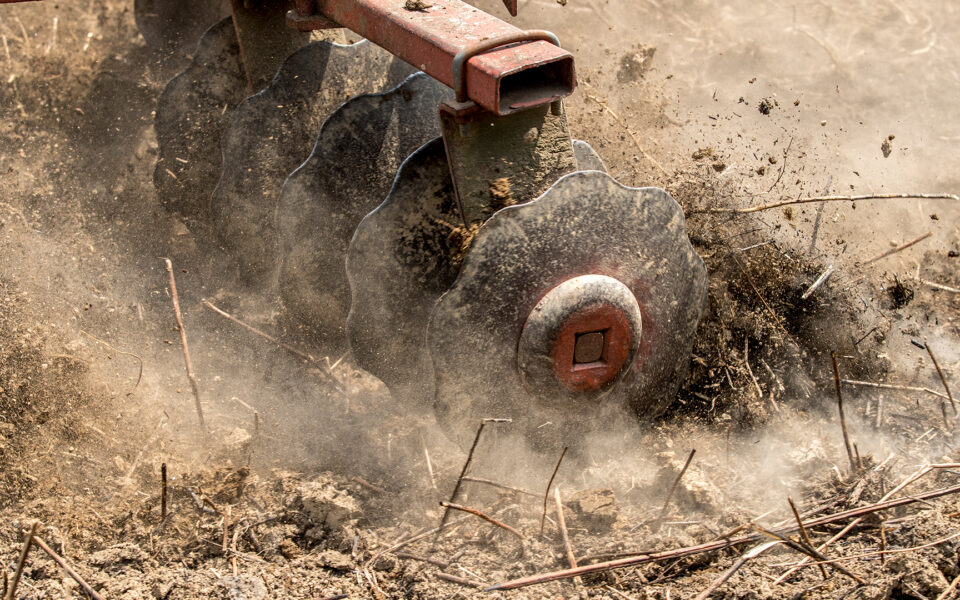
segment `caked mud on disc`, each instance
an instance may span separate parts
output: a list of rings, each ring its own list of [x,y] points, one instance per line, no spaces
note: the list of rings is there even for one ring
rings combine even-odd
[[[277,262],[276,250],[275,210],[284,181],[309,155],[321,125],[331,112],[352,96],[389,89],[396,86],[414,70],[374,44],[363,41],[352,45],[342,45],[329,42],[314,42],[305,46],[286,59],[269,86],[242,102],[232,114],[221,141],[223,169],[210,201],[212,221],[221,241],[235,255],[242,276],[253,285],[270,285]]]
[[[365,215],[382,202],[403,160],[416,149],[439,134],[439,125],[435,115],[438,104],[452,93],[449,89],[421,72],[409,77],[398,87],[388,92],[354,97],[331,114],[323,125],[309,158],[287,179],[280,196],[277,217],[281,262],[279,282],[283,319],[288,331],[312,347],[331,353],[344,351],[346,345],[346,325],[351,296],[345,268],[346,253],[355,229]]]
[[[430,354],[433,350],[426,343],[426,324],[437,300],[455,280],[465,248],[463,244],[469,233],[462,225],[442,140],[438,139],[425,145],[405,161],[386,200],[360,223],[350,245],[347,268],[353,298],[348,321],[348,334],[356,363],[382,380],[399,401],[428,406],[433,400],[433,378]],[[586,161],[581,167],[596,168],[602,164],[587,143],[575,141]]]
[[[703,309],[707,291],[706,268],[685,235],[683,210],[660,188],[625,188],[603,172],[591,171],[566,175],[535,202],[502,209],[482,226],[466,255],[457,280],[433,309],[426,338],[436,377],[435,405],[439,421],[459,440],[468,436],[482,417],[513,418],[513,428],[541,447],[574,443],[612,408],[622,407],[645,419],[659,414],[674,397],[688,366],[692,339]],[[589,305],[581,305],[582,294],[564,289],[585,276],[601,276],[601,291]],[[640,319],[631,318],[631,297],[636,300]],[[553,308],[544,312],[544,300],[551,300]],[[628,346],[640,338],[634,353]]]

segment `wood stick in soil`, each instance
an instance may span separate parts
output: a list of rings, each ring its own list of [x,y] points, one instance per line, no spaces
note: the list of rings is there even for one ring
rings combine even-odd
[[[726,571],[699,594],[695,600],[706,600],[712,593],[718,589],[743,567],[748,561],[780,543],[776,541],[771,541],[760,545],[745,553]]]
[[[820,561],[820,564],[830,564],[833,568],[862,585],[866,583],[863,579],[828,558],[811,546],[802,542],[797,542],[784,535],[781,535],[762,528],[758,528],[759,531],[770,538],[781,541],[792,549]]]
[[[462,511],[476,516],[513,534],[522,540],[525,539],[522,533],[510,526],[488,515],[477,509],[470,507],[448,502],[440,502],[440,505],[447,509]]]
[[[928,231],[928,232],[908,242],[897,246],[870,259],[862,265],[866,266],[887,257],[900,252],[932,236],[932,231]]]
[[[788,502],[792,511],[798,526],[800,534],[805,543],[812,548],[813,545],[797,508],[792,498],[788,496]],[[823,565],[819,565],[819,568],[824,579],[828,579],[828,573]]]
[[[956,403],[953,397],[951,389],[945,376],[933,351],[930,346],[929,342],[925,341],[924,345],[928,354],[930,357],[936,370],[950,402],[955,416],[958,414]]]
[[[440,572],[435,574],[435,577],[440,580],[468,587],[477,588],[483,588],[485,584],[484,584],[449,574]]]
[[[960,584],[960,575],[958,575],[951,583],[935,600],[946,600],[950,597]]]
[[[76,571],[71,568],[69,564],[46,544],[41,538],[37,537],[34,541],[36,545],[49,555],[52,560],[57,563],[59,567],[78,583],[83,590],[94,600],[102,600],[102,597],[96,592],[92,588]]]
[[[563,449],[550,478],[543,497],[543,507],[540,525],[540,534],[542,535],[544,528],[550,489],[558,472],[568,448],[566,445]]]
[[[166,463],[161,463],[161,524],[165,523],[167,515],[167,495],[168,491],[167,474],[167,467]]]
[[[689,467],[695,454],[696,450],[694,447],[690,452],[684,465],[674,481],[659,514],[658,520],[663,520],[670,503],[677,488],[683,476]]]
[[[873,382],[845,379],[841,379],[841,383],[845,385],[867,387],[882,389],[887,389],[903,391],[911,391],[922,392],[944,399],[949,399],[946,395],[940,392],[924,387],[909,386],[894,384],[877,383]]]
[[[39,521],[34,521],[29,531],[24,537],[23,545],[18,560],[12,581],[10,581],[4,600],[11,600],[15,597],[17,588],[26,562],[27,557],[32,546],[36,539],[36,535],[39,525]]]
[[[567,560],[570,568],[577,568],[578,566],[569,537],[559,488],[554,488],[557,517],[557,523],[562,539]],[[573,581],[577,584],[583,583],[579,577],[575,577]]]
[[[164,259],[166,269],[169,276],[169,283],[174,311],[179,330],[187,377],[189,381],[195,402],[195,406],[201,427],[206,434],[206,429],[197,380],[194,374],[188,346],[187,335],[183,322],[172,263],[168,257]]]
[[[843,406],[843,402],[838,363],[836,351],[832,351],[831,355],[835,384],[842,435],[851,470],[851,472],[857,472],[857,468],[848,434]]]
[[[465,476],[462,481],[482,484],[507,491],[514,492],[523,495],[539,498],[539,495],[531,491],[499,483],[491,480],[469,476]]]
[[[952,194],[869,194],[867,195],[836,195],[802,198],[798,199],[781,201],[745,208],[734,209],[730,208],[717,208],[691,211],[691,213],[734,214],[745,214],[763,211],[791,205],[821,202],[836,202],[840,201],[853,202],[867,200],[900,199],[944,199],[958,201],[960,197]]]
[[[493,591],[513,589],[569,578],[667,560],[677,559],[752,543],[762,542],[767,536],[755,533],[667,551],[640,553],[634,556],[568,569],[534,575],[496,584],[487,588],[486,591]],[[960,493],[960,484],[928,492],[848,510],[808,521],[805,525],[810,528],[857,518],[877,512],[945,496]],[[781,535],[787,535],[795,532],[799,529],[796,525],[784,527],[775,532]]]
[[[927,464],[905,478],[897,485],[881,497],[880,503],[886,502],[892,497],[912,483],[935,469],[939,469],[954,468],[960,466],[960,464],[954,463],[942,463],[940,464]],[[816,549],[821,552],[834,543],[841,539],[862,521],[863,517],[858,517],[846,525],[841,530],[819,546]],[[804,557],[799,565],[790,569],[777,578],[774,583],[776,585],[781,583],[808,564],[809,560]]]
[[[280,348],[310,363],[317,368],[331,386],[342,395],[346,395],[346,392],[328,367],[323,363],[311,355],[285,343],[273,336],[247,323],[217,307],[204,298],[202,301],[203,305],[225,318],[274,344]]]
[[[474,452],[478,444],[485,426],[485,421],[481,421],[476,434],[454,488],[447,503],[454,503],[456,500],[465,475],[472,461]],[[440,532],[444,527],[449,517],[450,508],[446,506],[436,535],[439,537]]]

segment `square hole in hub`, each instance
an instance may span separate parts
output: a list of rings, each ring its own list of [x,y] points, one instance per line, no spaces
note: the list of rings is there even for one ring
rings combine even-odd
[[[574,366],[587,365],[603,361],[604,350],[606,341],[605,330],[580,333],[575,335],[573,362]]]

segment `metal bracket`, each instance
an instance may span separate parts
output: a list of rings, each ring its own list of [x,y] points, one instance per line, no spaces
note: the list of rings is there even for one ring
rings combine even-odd
[[[440,107],[441,129],[460,212],[465,225],[482,223],[498,210],[510,205],[528,202],[543,193],[560,177],[577,170],[577,162],[561,101],[502,116],[498,116],[473,103],[443,103]]]
[[[231,8],[242,60],[248,84],[248,90],[251,94],[262,88],[270,81],[285,58],[301,47],[309,42],[309,35],[303,32],[290,30],[282,25],[290,4],[289,0],[276,3],[265,3],[261,6],[253,6],[243,0],[231,0]]]
[[[506,34],[487,39],[465,47],[453,58],[452,66],[453,86],[456,96],[456,101],[462,103],[468,101],[467,84],[464,67],[469,60],[479,54],[501,47],[516,43],[532,41],[547,41],[560,48],[560,43],[558,37],[549,31],[537,30],[532,30]]]

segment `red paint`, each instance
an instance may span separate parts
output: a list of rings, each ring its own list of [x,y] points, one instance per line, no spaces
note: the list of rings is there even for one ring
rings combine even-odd
[[[454,58],[460,51],[486,40],[512,34],[519,34],[522,30],[459,0],[432,0],[424,10],[405,10],[402,0],[315,0],[316,12],[350,29],[448,86],[454,85],[452,69]],[[485,52],[469,60],[466,65],[465,74],[469,99],[495,114],[504,115],[525,108],[549,103],[571,94],[575,86],[575,78],[572,54],[548,42],[533,41],[509,45]],[[300,16],[310,14],[304,0],[300,0],[297,6]]]
[[[614,379],[624,366],[629,356],[633,335],[629,320],[622,310],[610,304],[600,303],[574,313],[560,326],[551,351],[555,375],[560,382],[572,391],[590,391],[599,389]],[[577,334],[602,331],[604,335],[604,343],[601,360],[593,363],[574,364],[574,350]]]

